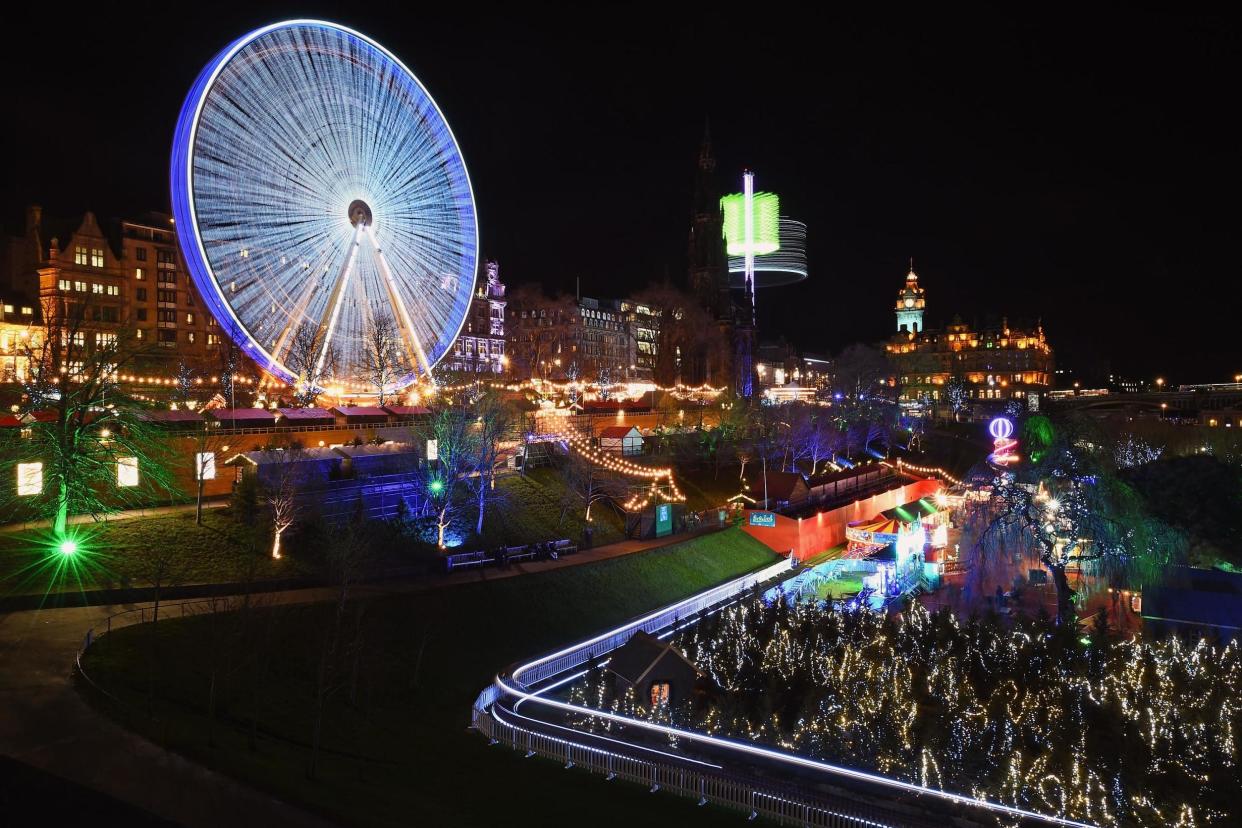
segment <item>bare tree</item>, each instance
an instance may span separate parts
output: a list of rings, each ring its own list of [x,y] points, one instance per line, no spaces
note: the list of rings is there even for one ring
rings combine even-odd
[[[388,313],[380,313],[372,316],[363,333],[361,371],[377,392],[380,406],[384,405],[387,398],[394,393],[393,386],[405,371],[401,346],[401,335],[394,318]]]
[[[496,392],[488,389],[473,404],[471,412],[476,415],[475,427],[478,431],[471,445],[474,454],[469,459],[470,470],[466,482],[474,497],[477,507],[476,534],[482,535],[486,505],[497,497],[495,486],[496,475],[506,445],[516,445],[519,436],[517,426],[520,416],[513,406]]]
[[[276,449],[263,452],[263,459],[258,468],[262,500],[268,511],[272,527],[272,538],[271,557],[279,560],[282,556],[282,536],[298,519],[299,512],[298,491],[305,475],[305,453],[299,448],[290,447],[285,449]]]
[[[336,375],[338,369],[339,355],[335,342],[324,343],[318,327],[308,322],[301,322],[291,336],[285,365],[298,377],[294,396],[299,405],[306,406],[312,405],[316,399],[323,391],[323,386],[327,379]]]

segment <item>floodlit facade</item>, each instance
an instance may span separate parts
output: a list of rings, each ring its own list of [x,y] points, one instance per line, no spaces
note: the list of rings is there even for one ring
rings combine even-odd
[[[922,403],[942,411],[952,407],[951,389],[962,395],[959,405],[1016,400],[1028,405],[1053,386],[1054,356],[1041,325],[1023,327],[1011,326],[1006,317],[998,327],[976,328],[956,318],[942,330],[928,330],[923,327],[923,313],[926,306],[924,289],[919,286],[917,274],[911,269],[899,297],[896,310],[898,330],[885,348],[893,369],[892,383],[900,390],[900,400],[909,403]]]

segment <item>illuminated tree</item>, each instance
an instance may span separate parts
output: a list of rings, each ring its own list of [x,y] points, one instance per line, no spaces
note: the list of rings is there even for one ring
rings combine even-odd
[[[141,505],[173,495],[176,490],[169,470],[170,452],[166,441],[144,415],[145,406],[118,386],[117,378],[150,352],[129,328],[106,329],[87,323],[88,305],[53,300],[45,302],[43,327],[38,335],[20,341],[30,366],[17,414],[23,426],[0,432],[0,475],[18,485],[4,488],[0,509],[14,516],[27,511],[50,520],[56,537],[63,538],[70,515],[89,514],[96,517],[130,506]]]
[[[486,505],[499,496],[495,487],[496,474],[503,457],[503,450],[506,444],[515,445],[519,438],[520,413],[497,392],[488,389],[470,405],[469,413],[475,416],[474,430],[478,431],[467,447],[473,451],[466,461],[469,467],[466,479],[467,488],[471,490],[477,507],[476,534],[482,535]]]
[[[271,557],[279,560],[282,556],[282,539],[285,532],[292,527],[299,517],[300,507],[298,493],[305,480],[307,465],[304,450],[294,447],[265,450],[259,468],[261,475],[260,498],[267,510],[272,529]]]
[[[479,457],[480,430],[476,419],[464,410],[443,406],[429,418],[412,429],[413,436],[420,445],[427,447],[428,456],[416,479],[423,499],[425,512],[435,520],[437,547],[446,549],[446,532],[454,520],[465,508],[469,500],[463,478],[474,469]]]
[[[1070,566],[1093,569],[1103,575],[1150,574],[1182,555],[1183,538],[1148,513],[1139,494],[1117,474],[1111,457],[1093,427],[1082,421],[1066,420],[1049,437],[1048,446],[1038,448],[1014,467],[997,473],[991,499],[974,516],[975,548],[984,554],[1002,554],[1005,549],[1032,549],[1051,574],[1057,593],[1057,623],[1072,623],[1074,592],[1066,573]]]

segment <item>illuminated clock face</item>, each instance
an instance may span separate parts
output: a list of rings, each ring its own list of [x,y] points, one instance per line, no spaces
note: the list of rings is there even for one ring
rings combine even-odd
[[[910,308],[914,306],[914,300],[911,298],[906,298],[904,303],[905,307]]]

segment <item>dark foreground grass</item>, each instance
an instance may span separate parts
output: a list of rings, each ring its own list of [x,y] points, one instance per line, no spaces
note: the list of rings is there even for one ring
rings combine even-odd
[[[0,533],[0,595],[39,594],[150,586],[158,579],[165,585],[284,578],[313,574],[314,566],[295,555],[273,561],[263,548],[257,552],[245,539],[246,533],[227,508],[204,511],[202,526],[196,524],[193,511],[70,526],[71,534],[78,540],[79,551],[69,559],[58,552],[48,528]]]
[[[173,620],[118,631],[100,641],[85,658],[86,672],[124,703],[100,702],[109,713],[172,749],[344,823],[376,825],[708,825],[743,818],[681,800],[521,756],[467,731],[470,703],[500,666],[569,642],[772,561],[773,553],[740,531],[731,530],[644,553],[548,572],[416,593],[365,599],[348,608],[324,726],[324,752],[315,779],[308,778],[318,651],[330,634],[331,605],[288,607]],[[217,689],[214,726],[208,723],[209,690],[214,676]],[[252,749],[247,735],[253,720],[259,735]]]

